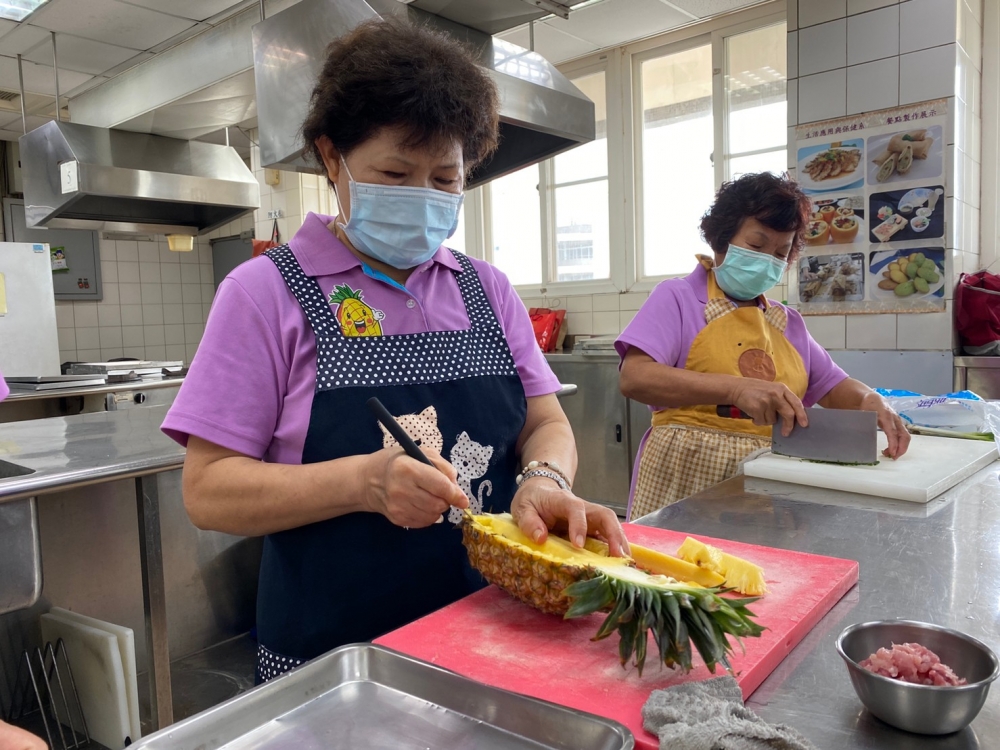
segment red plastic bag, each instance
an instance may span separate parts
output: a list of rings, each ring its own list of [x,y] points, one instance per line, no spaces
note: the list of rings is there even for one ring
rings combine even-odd
[[[955,298],[955,322],[961,343],[968,352],[974,354],[1000,354],[1000,276],[984,271],[973,274],[964,274],[960,277]]]
[[[529,313],[536,340],[542,351],[547,352],[555,351],[557,342],[559,338],[559,332],[566,314],[565,310],[553,310],[546,308],[530,308]]]

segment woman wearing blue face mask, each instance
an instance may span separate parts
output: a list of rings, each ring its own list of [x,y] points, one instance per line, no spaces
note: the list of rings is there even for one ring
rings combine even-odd
[[[902,421],[876,392],[845,374],[810,335],[799,313],[765,297],[799,255],[810,202],[794,181],[767,173],[745,175],[721,188],[700,226],[713,256],[699,256],[699,265],[690,276],[660,283],[615,344],[622,359],[620,385],[624,395],[650,405],[654,423],[642,442],[633,478],[628,518],[635,518],[696,493],[735,474],[740,460],[770,443],[771,426],[780,421],[787,435],[795,424],[808,425],[804,406],[875,411],[888,440],[887,456],[897,458],[906,451],[910,438]],[[753,421],[722,417],[716,412],[719,405],[735,405]]]
[[[477,590],[485,584],[468,562],[455,522],[464,510],[513,513],[525,533],[539,541],[557,527],[580,546],[588,533],[605,537],[615,555],[628,548],[615,514],[575,497],[570,490],[577,462],[573,434],[554,394],[560,387],[535,342],[528,314],[505,276],[494,267],[443,247],[458,225],[465,175],[495,149],[499,133],[496,87],[468,51],[440,34],[392,21],[365,23],[330,46],[302,131],[322,174],[335,191],[339,216],[309,214],[289,244],[239,266],[219,287],[199,350],[163,428],[188,447],[184,471],[184,502],[196,526],[241,535],[265,535],[257,605],[258,680],[266,680],[341,644],[370,640]],[[435,465],[431,468],[406,456],[365,407],[371,396],[379,398]]]

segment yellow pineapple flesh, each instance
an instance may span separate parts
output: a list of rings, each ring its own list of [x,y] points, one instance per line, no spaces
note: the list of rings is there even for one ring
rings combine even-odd
[[[758,565],[722,551],[717,548],[694,539],[688,536],[677,552],[678,556],[688,562],[723,576],[726,586],[746,595],[759,596],[766,594],[767,590],[763,569]]]

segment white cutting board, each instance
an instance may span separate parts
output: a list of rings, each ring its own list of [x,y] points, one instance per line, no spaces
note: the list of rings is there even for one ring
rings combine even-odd
[[[141,724],[139,710],[136,661],[133,629],[121,626],[54,606],[49,613],[62,619],[76,622],[108,632],[117,638],[124,674],[126,697],[129,714],[130,731],[129,738],[133,744],[141,738]]]
[[[811,462],[767,453],[744,464],[744,473],[748,476],[841,491],[921,503],[926,503],[997,459],[998,451],[995,442],[913,435],[907,453],[895,462],[880,455],[887,444],[885,435],[880,432],[878,438],[880,461],[877,466],[843,466]]]
[[[40,619],[43,640],[54,644],[62,637],[80,699],[80,703],[91,739],[112,750],[121,750],[131,730],[120,650],[117,637],[103,630],[48,614],[43,614]]]

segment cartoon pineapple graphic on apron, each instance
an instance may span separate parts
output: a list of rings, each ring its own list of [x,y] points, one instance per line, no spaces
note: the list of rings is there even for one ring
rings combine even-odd
[[[378,337],[382,336],[381,322],[385,316],[383,311],[373,309],[363,301],[361,290],[354,290],[346,285],[335,286],[329,297],[329,304],[338,306],[336,317],[345,337]]]

